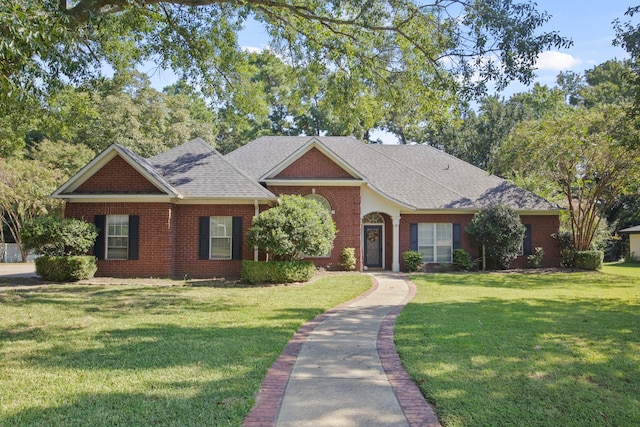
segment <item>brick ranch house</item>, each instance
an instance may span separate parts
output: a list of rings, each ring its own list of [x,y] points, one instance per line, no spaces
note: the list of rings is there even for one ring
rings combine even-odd
[[[342,248],[355,247],[358,268],[399,271],[404,268],[401,253],[411,249],[420,250],[426,263],[451,263],[453,249],[462,248],[477,258],[481,253],[463,229],[479,209],[500,203],[516,208],[527,230],[521,255],[513,263],[513,267],[523,267],[533,248],[542,247],[546,253],[542,266],[558,266],[560,257],[557,241],[550,236],[559,228],[559,208],[536,195],[427,145],[367,145],[351,137],[262,137],[224,156],[200,139],[196,139],[147,160],[118,145],[111,145],[51,195],[66,201],[66,216],[95,223],[100,231],[93,253],[98,259],[98,275],[128,277],[238,277],[242,260],[261,259],[262,255],[246,244],[246,235],[254,216],[276,203],[280,194],[296,194],[316,199],[331,213],[338,229],[332,252],[312,259],[319,268],[338,269]]]

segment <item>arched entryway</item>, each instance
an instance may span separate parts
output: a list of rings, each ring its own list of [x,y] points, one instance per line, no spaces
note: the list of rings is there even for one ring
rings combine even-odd
[[[363,218],[363,264],[366,269],[374,268],[385,269],[385,223],[384,218],[379,212],[375,212],[367,214]]]

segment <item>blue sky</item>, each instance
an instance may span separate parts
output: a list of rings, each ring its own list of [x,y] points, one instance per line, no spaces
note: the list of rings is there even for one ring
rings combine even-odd
[[[586,70],[613,58],[621,59],[627,58],[626,51],[611,44],[616,35],[612,23],[616,18],[624,22],[630,19],[624,15],[628,7],[637,4],[630,0],[537,0],[538,10],[547,12],[553,17],[542,27],[541,31],[558,31],[562,36],[572,39],[574,43],[571,48],[546,52],[539,56],[535,82],[554,87],[557,75],[561,71],[573,71],[581,74]],[[267,47],[268,39],[264,31],[255,23],[248,26],[239,36],[239,43],[243,48],[260,50]],[[159,89],[174,82],[176,76],[170,71],[155,70],[151,79],[153,86]],[[507,98],[514,93],[528,91],[528,86],[513,82],[502,94]],[[381,133],[380,137],[387,143],[395,143],[394,138]]]
[[[551,86],[555,85],[556,76],[561,71],[569,70],[580,73],[610,59],[620,59],[628,57],[625,51],[611,45],[615,35],[612,23],[616,18],[626,21],[624,14],[628,7],[636,4],[630,0],[537,0],[538,10],[546,10],[553,17],[541,30],[548,31],[559,31],[561,35],[572,39],[574,43],[572,48],[543,53],[539,58],[536,81]],[[268,42],[267,36],[261,28],[253,22],[239,36],[239,46],[252,49],[264,49]],[[156,70],[152,78],[153,85],[159,89],[174,82],[176,76],[170,71]],[[527,91],[527,87],[520,84],[513,84],[503,93],[508,96],[515,92]]]
[[[538,60],[537,81],[550,86],[554,86],[556,77],[559,72],[569,70],[580,73],[610,59],[621,59],[629,57],[622,48],[612,46],[612,42],[615,37],[615,33],[612,22],[617,18],[624,22],[630,19],[624,15],[629,6],[636,5],[633,1],[609,0],[537,0],[538,10],[545,10],[553,17],[542,29],[546,31],[558,31],[562,36],[572,39],[574,43],[572,48],[543,53]],[[516,92],[526,91],[528,89],[523,85],[513,83],[504,95]]]

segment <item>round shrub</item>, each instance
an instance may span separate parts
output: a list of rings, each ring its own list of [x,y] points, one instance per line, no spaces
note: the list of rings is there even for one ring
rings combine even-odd
[[[422,258],[422,254],[417,251],[406,251],[402,254],[405,265],[406,271],[413,272],[418,271],[419,267],[423,264]]]
[[[474,239],[479,244],[485,246],[486,256],[489,258],[490,264],[494,264],[501,269],[505,269],[509,268],[511,261],[519,254],[525,231],[525,227],[522,223],[518,213],[515,209],[505,205],[494,205],[477,212],[465,229]]]

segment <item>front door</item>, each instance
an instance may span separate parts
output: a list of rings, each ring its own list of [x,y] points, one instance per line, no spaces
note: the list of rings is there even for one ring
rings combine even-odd
[[[364,245],[364,250],[365,266],[369,268],[382,268],[383,265],[382,260],[382,225],[364,225],[364,236],[365,240]]]

